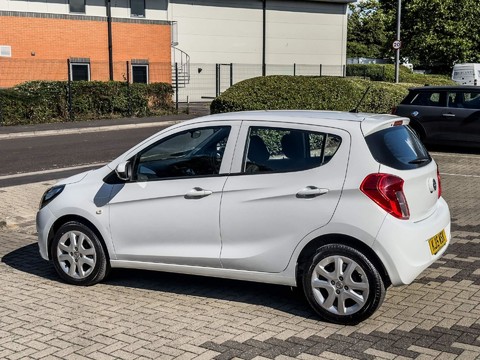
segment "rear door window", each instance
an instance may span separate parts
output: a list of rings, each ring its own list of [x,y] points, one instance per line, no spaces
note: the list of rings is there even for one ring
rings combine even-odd
[[[410,128],[406,126],[394,126],[371,134],[366,137],[367,144],[375,160],[381,164],[400,170],[406,170],[418,168],[429,164],[432,160],[426,149],[422,143]]]
[[[242,172],[249,173],[283,172],[288,171],[300,171],[323,165],[329,162],[338,149],[341,143],[341,138],[336,135],[295,129],[281,128],[252,127],[249,132],[243,168]]]

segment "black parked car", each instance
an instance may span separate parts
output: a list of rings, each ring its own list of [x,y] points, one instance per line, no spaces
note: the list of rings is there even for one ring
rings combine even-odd
[[[465,146],[480,146],[480,87],[472,86],[427,86],[409,89],[409,93],[399,106],[393,109],[392,114],[408,117],[412,120],[410,124],[422,141],[428,144],[458,145]]]

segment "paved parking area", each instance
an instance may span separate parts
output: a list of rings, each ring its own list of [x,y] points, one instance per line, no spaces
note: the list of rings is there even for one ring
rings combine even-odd
[[[390,288],[383,306],[372,318],[356,326],[338,326],[319,321],[305,302],[286,287],[154,272],[117,270],[104,283],[89,287],[74,287],[60,282],[51,265],[41,259],[38,253],[34,231],[34,216],[40,195],[50,183],[40,183],[0,189],[0,359],[9,359],[233,359],[476,359],[480,357],[480,155],[433,153],[441,168],[444,194],[451,208],[453,224],[453,241],[446,255],[425,272],[410,286]]]

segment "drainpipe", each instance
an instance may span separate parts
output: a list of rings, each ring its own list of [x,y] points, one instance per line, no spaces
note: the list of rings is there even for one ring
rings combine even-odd
[[[111,6],[111,1],[109,0],[105,0],[106,2],[107,21],[108,33],[108,44],[109,66],[109,80],[113,82],[113,60],[112,39],[112,27]]]
[[[263,0],[263,39],[262,58],[262,76],[266,76],[266,0]]]

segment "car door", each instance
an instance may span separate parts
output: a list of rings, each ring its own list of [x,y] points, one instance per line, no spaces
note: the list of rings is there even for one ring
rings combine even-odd
[[[451,118],[448,114],[449,109],[447,107],[446,102],[446,91],[434,90],[423,90],[417,92],[410,97],[406,99],[406,103],[402,103],[402,113],[397,114],[401,116],[407,116],[411,119],[413,128],[418,123],[425,133],[425,139],[428,141],[432,141],[436,142],[449,136],[451,129]]]
[[[285,269],[297,244],[307,235],[330,221],[340,198],[345,177],[350,147],[350,138],[348,133],[342,130],[312,126],[265,122],[260,125],[256,122],[243,122],[232,167],[232,175],[227,179],[222,200],[220,222],[222,238],[221,262],[224,268],[277,273]]]
[[[199,266],[220,267],[219,259],[221,246],[219,224],[219,212],[222,190],[230,169],[234,144],[238,133],[239,123],[229,121],[228,125],[212,122],[202,126],[196,125],[181,129],[149,144],[131,158],[133,165],[133,181],[125,183],[110,202],[110,223],[112,238],[118,260],[135,261]]]
[[[445,109],[442,115],[447,119],[444,120],[449,122],[449,128],[448,139],[458,142],[473,142],[480,143],[480,91],[459,90],[457,91],[450,91],[448,95],[448,109]]]

